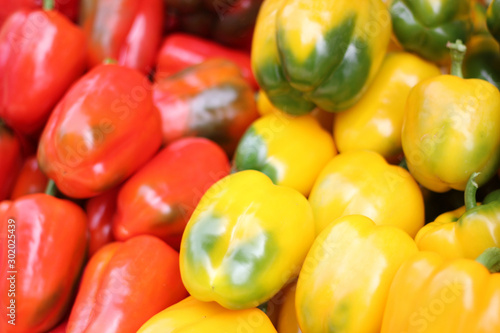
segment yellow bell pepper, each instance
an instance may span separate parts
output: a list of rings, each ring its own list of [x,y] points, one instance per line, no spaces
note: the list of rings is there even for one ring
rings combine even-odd
[[[268,302],[266,312],[277,329],[279,333],[302,333],[302,332],[299,326],[295,309],[296,281],[282,290]]]
[[[496,200],[481,206],[477,206],[475,198],[477,188],[477,184],[474,180],[477,174],[473,174],[469,180],[465,193],[465,198],[466,206],[460,208],[451,212],[444,213],[437,217],[434,222],[426,224],[417,234],[415,238],[418,248],[423,251],[432,251],[440,254],[446,258],[466,258],[473,259],[477,257],[489,247],[500,247],[500,201]]]
[[[397,332],[414,333],[441,333],[445,332],[462,333],[500,333],[500,318],[499,314],[500,294],[500,274],[490,274],[489,269],[492,273],[500,271],[500,248],[491,248],[478,259],[479,263],[469,259],[446,259],[433,252],[420,252],[410,259],[404,262],[396,275],[391,286],[385,310],[381,333],[393,333]]]
[[[238,171],[251,169],[263,172],[277,185],[292,187],[307,197],[316,179],[323,168],[336,153],[334,142],[331,134],[322,129],[318,121],[311,115],[296,117],[289,116],[285,114],[269,114],[258,119],[249,127],[239,143],[234,158],[234,170]]]
[[[388,159],[402,152],[401,141],[401,132],[406,101],[411,88],[424,79],[441,75],[439,68],[435,65],[409,53],[398,52],[388,54],[374,80],[366,92],[354,106],[344,112],[336,114],[333,131],[336,144],[340,152],[365,149],[376,151]]]
[[[202,302],[191,296],[176,304],[162,311],[151,318],[141,327],[137,333],[213,333],[217,332],[232,333],[248,332],[249,333],[277,333],[269,319],[261,310],[254,308],[242,310],[229,310],[222,307],[218,304],[214,302]]]
[[[356,214],[367,216],[379,225],[391,225],[401,228],[413,237],[424,224],[424,204],[422,194],[416,182],[406,170],[398,166],[389,165],[379,153],[369,151],[352,151],[337,155],[327,164],[318,177],[313,187],[309,198],[314,214],[317,234],[330,223],[341,216]]]
[[[294,189],[275,185],[265,174],[252,170],[245,170],[228,176],[215,183],[204,195],[192,215],[184,231],[180,252],[180,267],[182,280],[189,293],[201,301],[215,301],[228,309],[242,309],[255,307],[269,299],[297,276],[303,261],[315,237],[313,216],[311,208],[306,198]]]
[[[378,226],[368,218],[360,215],[351,215],[340,218],[328,226],[316,239],[307,256],[299,276],[295,298],[297,317],[303,332],[308,333],[334,332],[339,333],[378,333],[382,324],[383,311],[392,280],[403,261],[418,251],[413,239],[400,229],[390,226]]]

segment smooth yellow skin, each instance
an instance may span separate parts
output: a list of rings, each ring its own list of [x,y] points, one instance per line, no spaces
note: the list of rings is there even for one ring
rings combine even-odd
[[[407,171],[399,166],[389,165],[380,154],[370,151],[352,151],[337,155],[327,164],[318,177],[309,196],[315,219],[317,233],[321,232],[331,222],[342,216],[357,214],[367,216],[379,225],[389,225],[401,228],[413,237],[424,224],[424,204],[422,194],[417,183]]]
[[[296,293],[296,311],[300,327],[304,333],[321,333],[325,332],[348,333],[379,333],[382,322],[383,313],[392,280],[403,261],[418,251],[413,239],[400,229],[390,226],[378,226],[368,218],[360,215],[343,216],[327,226],[316,239],[307,256],[299,276]]]
[[[481,172],[476,180],[479,185],[484,184],[496,172],[500,156],[500,93],[496,87],[485,81],[477,79],[463,79],[450,75],[443,75],[425,80],[412,89],[408,98],[402,132],[402,144],[410,172],[421,185],[435,192],[445,192],[451,188],[463,191],[470,176],[475,172]]]
[[[180,269],[183,282],[189,293],[201,301],[215,301],[228,309],[242,309],[255,307],[268,300],[289,282],[297,276],[303,261],[315,237],[313,216],[311,208],[306,198],[294,189],[282,186],[274,185],[268,177],[258,171],[247,170],[232,174],[220,180],[205,193],[191,217],[184,232],[180,251]]]
[[[267,145],[267,155],[265,163],[273,167],[277,172],[277,185],[287,186],[295,189],[307,197],[316,179],[323,168],[337,153],[332,136],[322,128],[316,118],[311,115],[296,117],[285,115],[270,114],[255,121],[252,125],[258,135],[262,137]]]
[[[412,54],[404,52],[396,53],[389,53],[386,57],[372,83],[359,102],[349,109],[341,113],[336,114],[333,131],[336,144],[340,152],[366,149],[375,151],[387,158],[392,157],[402,152],[401,133],[406,101],[411,88],[424,79],[437,76],[442,74],[436,65],[426,61]]]
[[[462,333],[500,333],[500,273],[491,274],[483,265],[469,259],[446,260],[437,253],[429,252],[420,252],[403,264],[393,280],[385,310],[381,333],[393,333],[397,332],[414,333],[441,333],[445,332]]]
[[[277,333],[269,319],[261,310],[254,308],[243,310],[229,310],[222,307],[218,304],[214,302],[201,302],[191,296],[182,301],[162,311],[151,318],[139,329],[137,333],[218,333],[222,332],[227,333],[238,333],[242,332],[253,333]]]
[[[277,329],[279,333],[302,333],[302,332],[299,326],[295,309],[296,282],[295,284],[289,286],[285,289],[284,294],[282,298],[282,304],[279,312],[277,324]]]

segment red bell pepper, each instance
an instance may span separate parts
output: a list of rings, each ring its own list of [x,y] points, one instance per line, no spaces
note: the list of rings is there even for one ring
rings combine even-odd
[[[117,60],[119,64],[142,71],[146,73],[152,69],[157,51],[161,41],[163,18],[163,0],[82,0],[81,7],[80,23],[89,39],[88,63],[90,67],[96,66],[107,58],[112,58]]]
[[[194,36],[182,33],[174,33],[167,36],[164,40],[157,58],[156,80],[167,77],[193,65],[199,64],[209,59],[216,58],[224,58],[233,62],[238,65],[244,78],[251,84],[254,90],[258,90],[258,85],[252,73],[250,57],[247,53],[222,46],[212,41],[207,40]]]
[[[46,332],[59,323],[70,308],[85,259],[87,244],[86,215],[80,207],[70,201],[59,199],[43,193],[28,195],[14,201],[10,201],[3,205],[6,210],[0,209],[0,272],[1,308],[13,316],[4,316],[0,322],[0,332]],[[15,326],[8,321],[14,320]]]
[[[67,328],[67,333],[88,333],[92,332],[121,333],[134,333],[153,315],[186,297],[187,293],[182,283],[180,275],[178,253],[156,237],[147,235],[141,235],[124,242],[116,242],[108,244],[99,250],[91,259],[85,269],[78,294],[70,315]]]
[[[89,256],[91,256],[98,250],[105,245],[115,240],[112,234],[112,223],[113,217],[116,211],[117,199],[119,188],[115,188],[98,196],[89,199],[86,204],[85,208],[88,218],[88,228],[90,233],[89,246]]]
[[[17,199],[25,195],[37,193],[43,193],[47,186],[48,182],[48,178],[43,174],[39,168],[37,159],[35,155],[33,155],[25,159],[24,163],[21,168],[18,176],[15,182],[10,198],[12,200]]]
[[[151,99],[151,86],[146,77],[136,70],[117,65],[108,64],[95,67],[75,83],[54,110],[41,136],[38,152],[38,159],[41,170],[50,178],[55,181],[59,190],[70,197],[79,198],[86,198],[98,195],[116,186],[127,178],[154,155],[160,146],[161,142],[160,116]]]
[[[0,86],[0,117],[11,127],[16,131],[26,134],[39,134],[46,122],[53,108],[68,88],[83,72],[85,68],[85,57],[86,39],[84,33],[80,29],[61,14],[53,10],[21,10],[10,16],[0,31],[0,71],[1,75]]]
[[[184,229],[193,211],[206,190],[217,181],[230,173],[230,165],[226,154],[218,145],[204,138],[184,138],[173,143],[163,150],[123,185],[119,193],[117,213],[113,222],[113,234],[119,240],[124,240],[140,234],[150,234],[161,238],[178,251]]]
[[[2,160],[0,164],[0,201],[7,199],[10,195],[18,174],[23,162],[21,144],[19,140],[11,130],[0,121],[0,156]]]
[[[66,333],[67,327],[67,320],[63,322],[55,328],[50,331],[49,333]]]
[[[42,8],[43,0],[0,0],[0,27],[9,15],[20,9],[29,9],[33,10]],[[74,21],[77,19],[79,10],[79,0],[55,0],[55,9],[63,14],[71,20]]]
[[[169,143],[181,137],[196,136],[205,137],[212,140],[221,145],[228,154],[232,155],[240,139],[248,127],[258,116],[253,90],[248,83],[241,75],[239,68],[232,62],[222,59],[210,59],[198,65],[193,66],[171,77],[162,79],[155,83],[153,90],[153,99],[156,107],[160,110],[162,121],[163,142]]]

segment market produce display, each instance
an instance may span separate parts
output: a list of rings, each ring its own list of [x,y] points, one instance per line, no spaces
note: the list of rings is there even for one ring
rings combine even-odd
[[[499,333],[500,325],[500,0],[0,0],[0,333],[163,333],[167,332],[286,333]]]

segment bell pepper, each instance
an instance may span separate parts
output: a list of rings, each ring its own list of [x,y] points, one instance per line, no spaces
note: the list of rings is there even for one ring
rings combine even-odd
[[[43,174],[39,168],[36,156],[34,155],[25,159],[14,184],[10,197],[11,200],[14,200],[28,194],[43,193],[47,187],[48,181],[47,177]]]
[[[52,330],[48,332],[50,333],[66,333],[67,327],[67,321],[65,321],[63,322],[55,328]]]
[[[161,151],[122,186],[118,197],[117,210],[113,222],[113,233],[116,239],[125,240],[140,234],[150,234],[158,237],[178,251],[185,227],[199,201],[208,188],[220,179],[228,175],[230,170],[229,162],[225,153],[218,145],[204,138],[184,138],[176,141]]]
[[[163,14],[163,0],[82,0],[81,7],[80,23],[89,41],[89,48],[87,56],[87,61],[90,68],[98,65],[107,58],[112,58],[117,60],[119,64],[128,67],[147,73],[153,68],[156,54],[161,42]]]
[[[344,112],[335,115],[333,134],[340,152],[359,150],[374,150],[386,158],[394,157],[402,152],[401,141],[401,131],[406,101],[411,88],[424,79],[440,75],[441,73],[438,67],[414,55],[404,52],[388,53],[374,80],[359,102]]]
[[[214,42],[190,35],[181,33],[174,33],[169,35],[165,38],[158,54],[156,72],[155,76],[157,81],[176,73],[191,66],[199,64],[211,58],[224,58],[233,62],[239,67],[243,76],[252,86],[254,90],[258,87],[252,72],[251,67],[250,57],[247,53],[222,46]]]
[[[295,304],[296,290],[297,284],[293,283],[285,288],[283,291],[283,295],[281,295],[279,306],[277,310],[277,322],[275,325],[279,333],[303,333],[299,325],[295,308]],[[267,310],[268,317],[269,315],[269,306]]]
[[[118,65],[108,64],[95,67],[73,85],[54,110],[41,137],[38,150],[38,159],[41,170],[50,178],[56,182],[58,188],[66,195],[76,198],[86,198],[98,195],[116,186],[126,179],[155,154],[161,144],[160,116],[152,101],[151,94],[151,86],[147,78],[137,71]]]
[[[182,137],[198,136],[207,138],[218,143],[231,157],[239,141],[250,124],[258,117],[253,90],[246,80],[242,77],[239,69],[236,64],[224,59],[210,59],[198,65],[193,66],[171,77],[162,79],[154,84],[153,97],[154,103],[161,113],[162,122],[163,142],[167,144]]]
[[[377,225],[389,225],[399,227],[413,237],[424,224],[424,206],[422,194],[416,182],[406,170],[401,167],[388,164],[380,154],[370,151],[352,151],[337,155],[326,165],[319,175],[313,187],[309,198],[315,218],[316,231],[317,235],[334,220],[342,216],[358,214],[371,218]]]
[[[124,242],[113,242],[103,247],[94,255],[86,266],[79,290],[68,321],[67,333],[90,332],[124,333],[135,332],[153,315],[185,298],[187,294],[180,278],[178,263],[178,253],[156,237],[147,235],[141,235]]]
[[[147,321],[136,333],[179,333],[196,332],[213,333],[217,332],[232,333],[248,332],[269,333],[277,333],[267,316],[259,309],[253,308],[242,310],[228,310],[214,302],[202,302],[191,296],[160,312]]]
[[[39,135],[54,107],[72,83],[81,76],[85,68],[85,55],[86,41],[85,36],[81,29],[76,26],[61,14],[47,6],[47,10],[20,10],[9,17],[0,31],[0,72],[2,76],[0,83],[0,117],[11,127],[16,131],[25,134]]]
[[[44,193],[39,193],[25,196],[14,201],[6,202],[4,208],[0,210],[0,291],[0,305],[4,312],[0,325],[0,332],[46,332],[58,324],[70,309],[86,255],[87,241],[86,218],[85,212],[77,205],[67,200],[59,199]]]
[[[253,169],[263,172],[277,185],[287,186],[295,189],[307,197],[318,175],[326,164],[331,160],[336,153],[335,145],[332,137],[329,133],[322,129],[318,121],[312,115],[306,115],[299,117],[292,117],[285,114],[269,114],[258,119],[252,124],[241,139],[235,152],[233,169],[237,171]]]
[[[493,0],[490,4],[487,11],[487,26],[489,30],[496,40],[500,42],[500,0]]]
[[[191,295],[202,301],[214,301],[229,309],[245,309],[258,306],[268,300],[284,286],[298,275],[301,265],[314,239],[314,225],[312,212],[309,203],[300,193],[291,188],[274,185],[268,177],[258,171],[244,170],[233,174],[222,179],[216,183],[204,194],[187,225],[182,240],[180,252],[180,270],[185,287]]]
[[[475,172],[480,172],[477,181],[480,187],[496,173],[500,163],[500,111],[500,93],[496,87],[486,81],[477,79],[463,79],[461,73],[462,61],[465,47],[462,43],[449,44],[453,51],[452,75],[443,75],[423,81],[415,86],[410,92],[406,106],[402,135],[402,143],[408,167],[411,173],[421,185],[435,192],[445,192],[451,188],[463,191],[470,176]]]
[[[112,231],[112,223],[116,210],[117,204],[118,188],[114,188],[100,195],[89,199],[84,206],[88,217],[89,243],[89,256],[92,256],[98,250],[105,245],[115,240]]]
[[[295,301],[298,321],[304,332],[379,332],[382,322],[384,308],[392,281],[399,267],[405,260],[418,251],[413,239],[400,229],[392,226],[378,226],[369,218],[359,215],[351,215],[339,218],[327,226],[316,239],[305,260],[298,279]]]
[[[425,59],[441,64],[449,62],[450,58],[448,49],[446,47],[447,42],[459,39],[466,43],[470,37],[473,30],[473,24],[471,15],[472,7],[472,0],[393,0],[390,5],[390,11],[392,19],[393,32],[399,42],[407,51],[416,53]]]
[[[328,1],[267,0],[262,6],[257,20],[252,48],[252,67],[258,83],[275,106],[288,113],[295,115],[307,114],[317,106],[331,112],[343,110],[357,102],[374,77],[380,66],[384,57],[391,33],[390,16],[386,7],[380,0],[368,0],[352,1],[348,0]]]
[[[33,10],[42,8],[43,0],[18,0],[14,1],[8,0],[2,0],[0,3],[0,28],[5,20],[13,13],[21,9]],[[63,14],[67,17],[72,21],[75,22],[78,16],[79,8],[79,0],[54,0],[55,4],[54,8]]]
[[[21,143],[17,136],[0,120],[0,156],[2,157],[2,161],[0,164],[0,201],[7,199],[10,195],[16,180],[19,170],[23,163]]]
[[[469,259],[446,259],[434,252],[420,252],[403,263],[396,275],[391,286],[384,315],[381,333],[405,332],[412,333],[452,332],[457,333],[494,333],[500,331],[500,318],[498,314],[498,304],[500,304],[500,249],[494,248],[478,259],[479,263]]]
[[[468,182],[465,192],[465,206],[450,212],[439,215],[434,222],[426,224],[416,235],[415,240],[420,250],[425,251],[432,251],[440,254],[445,258],[453,259],[456,258],[466,258],[473,259],[477,257],[485,250],[490,247],[500,247],[500,201],[495,200],[483,205],[477,206],[475,197],[477,188],[475,181],[476,173],[471,176]]]

